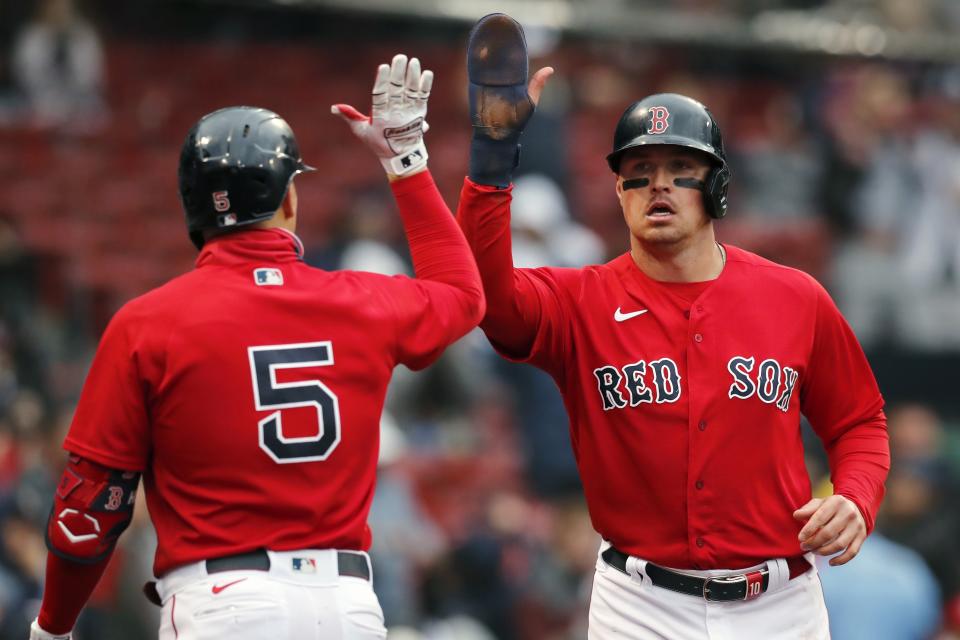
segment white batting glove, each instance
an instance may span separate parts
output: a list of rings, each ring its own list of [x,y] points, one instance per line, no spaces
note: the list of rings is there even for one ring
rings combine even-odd
[[[419,60],[415,58],[408,60],[404,54],[396,54],[391,65],[383,64],[379,66],[372,92],[371,116],[364,115],[350,105],[338,104],[331,106],[331,112],[338,115],[346,121],[355,135],[366,143],[377,155],[387,173],[399,176],[418,170],[426,165],[428,156],[423,141],[423,134],[430,128],[425,120],[427,104],[433,81],[433,72],[427,69],[421,73]]]
[[[30,634],[30,640],[71,640],[71,632],[64,635],[54,635],[44,630],[39,626],[38,619],[36,619],[31,623]]]

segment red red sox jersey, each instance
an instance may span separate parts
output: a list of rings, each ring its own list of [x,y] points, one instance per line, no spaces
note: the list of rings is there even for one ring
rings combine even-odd
[[[570,435],[593,524],[603,537],[625,552],[664,565],[686,569],[737,568],[801,553],[797,536],[801,525],[791,514],[812,497],[801,440],[800,417],[803,412],[827,448],[835,491],[856,502],[871,530],[890,460],[882,398],[861,348],[825,290],[810,276],[727,245],[725,267],[717,280],[701,283],[661,283],[646,276],[627,253],[604,265],[575,269],[512,269],[509,238],[509,194],[466,181],[457,215],[478,261],[490,311],[480,326],[504,356],[536,365],[551,374],[562,393],[570,421]]]
[[[159,537],[154,572],[160,576],[178,565],[262,547],[277,550],[308,548],[368,549],[372,539],[366,521],[374,488],[381,411],[391,370],[400,362],[414,369],[425,367],[449,344],[467,332],[483,315],[483,298],[475,266],[461,234],[428,175],[423,173],[393,184],[409,237],[418,279],[345,271],[327,272],[305,265],[297,237],[279,229],[241,231],[219,237],[205,244],[196,262],[196,269],[127,304],[116,314],[103,336],[65,444],[67,450],[112,468],[143,472],[148,507]]]

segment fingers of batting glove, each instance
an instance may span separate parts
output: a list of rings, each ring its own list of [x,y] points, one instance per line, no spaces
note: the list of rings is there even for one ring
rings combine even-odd
[[[370,118],[361,113],[351,106],[343,104],[331,105],[331,113],[339,116],[342,120],[348,124],[353,134],[369,145],[370,144],[368,138],[370,130]]]
[[[421,80],[421,75],[420,62],[418,58],[414,57],[409,60],[407,67],[404,84],[404,102],[405,106],[414,107],[419,103],[419,91]]]
[[[379,65],[373,89],[371,115],[369,119],[348,105],[335,105],[333,111],[348,121],[354,133],[364,141],[377,155],[388,174],[403,175],[424,167],[428,158],[422,137],[428,127],[425,121],[426,103],[432,84],[433,73],[429,71],[421,72],[420,61],[416,58],[409,59],[405,54],[396,54],[389,65],[383,64]]]
[[[426,103],[431,93],[434,76],[432,70],[426,70],[422,73],[420,81],[418,100],[426,109]]]
[[[372,101],[371,114],[372,118],[378,118],[382,116],[387,109],[388,95],[388,90],[391,67],[386,64],[379,65],[372,92]]]
[[[368,122],[371,118],[361,113],[351,105],[341,104],[336,104],[331,106],[331,113],[338,115],[343,119],[349,123],[356,122]]]
[[[404,80],[406,75],[407,65],[407,56],[403,54],[397,54],[393,58],[389,74],[389,83],[387,89],[387,105],[389,110],[398,110],[402,108],[403,104],[403,98]]]

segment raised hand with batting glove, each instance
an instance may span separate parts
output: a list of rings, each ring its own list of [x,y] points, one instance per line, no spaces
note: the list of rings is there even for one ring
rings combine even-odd
[[[372,92],[372,105],[370,116],[362,114],[354,107],[344,104],[332,105],[331,112],[340,116],[349,124],[354,134],[363,141],[376,153],[389,177],[410,175],[424,169],[427,164],[428,155],[423,140],[423,134],[430,128],[425,119],[428,101],[433,81],[433,72],[429,70],[421,72],[419,59],[415,58],[409,59],[404,54],[396,54],[391,65],[381,64],[378,69]]]

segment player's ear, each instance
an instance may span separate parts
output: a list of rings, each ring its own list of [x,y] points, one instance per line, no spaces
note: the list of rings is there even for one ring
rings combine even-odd
[[[623,189],[623,178],[618,175],[616,180],[615,189],[618,200],[622,207]]]
[[[291,182],[281,205],[281,209],[284,219],[296,218],[298,203],[298,199],[295,184]]]

